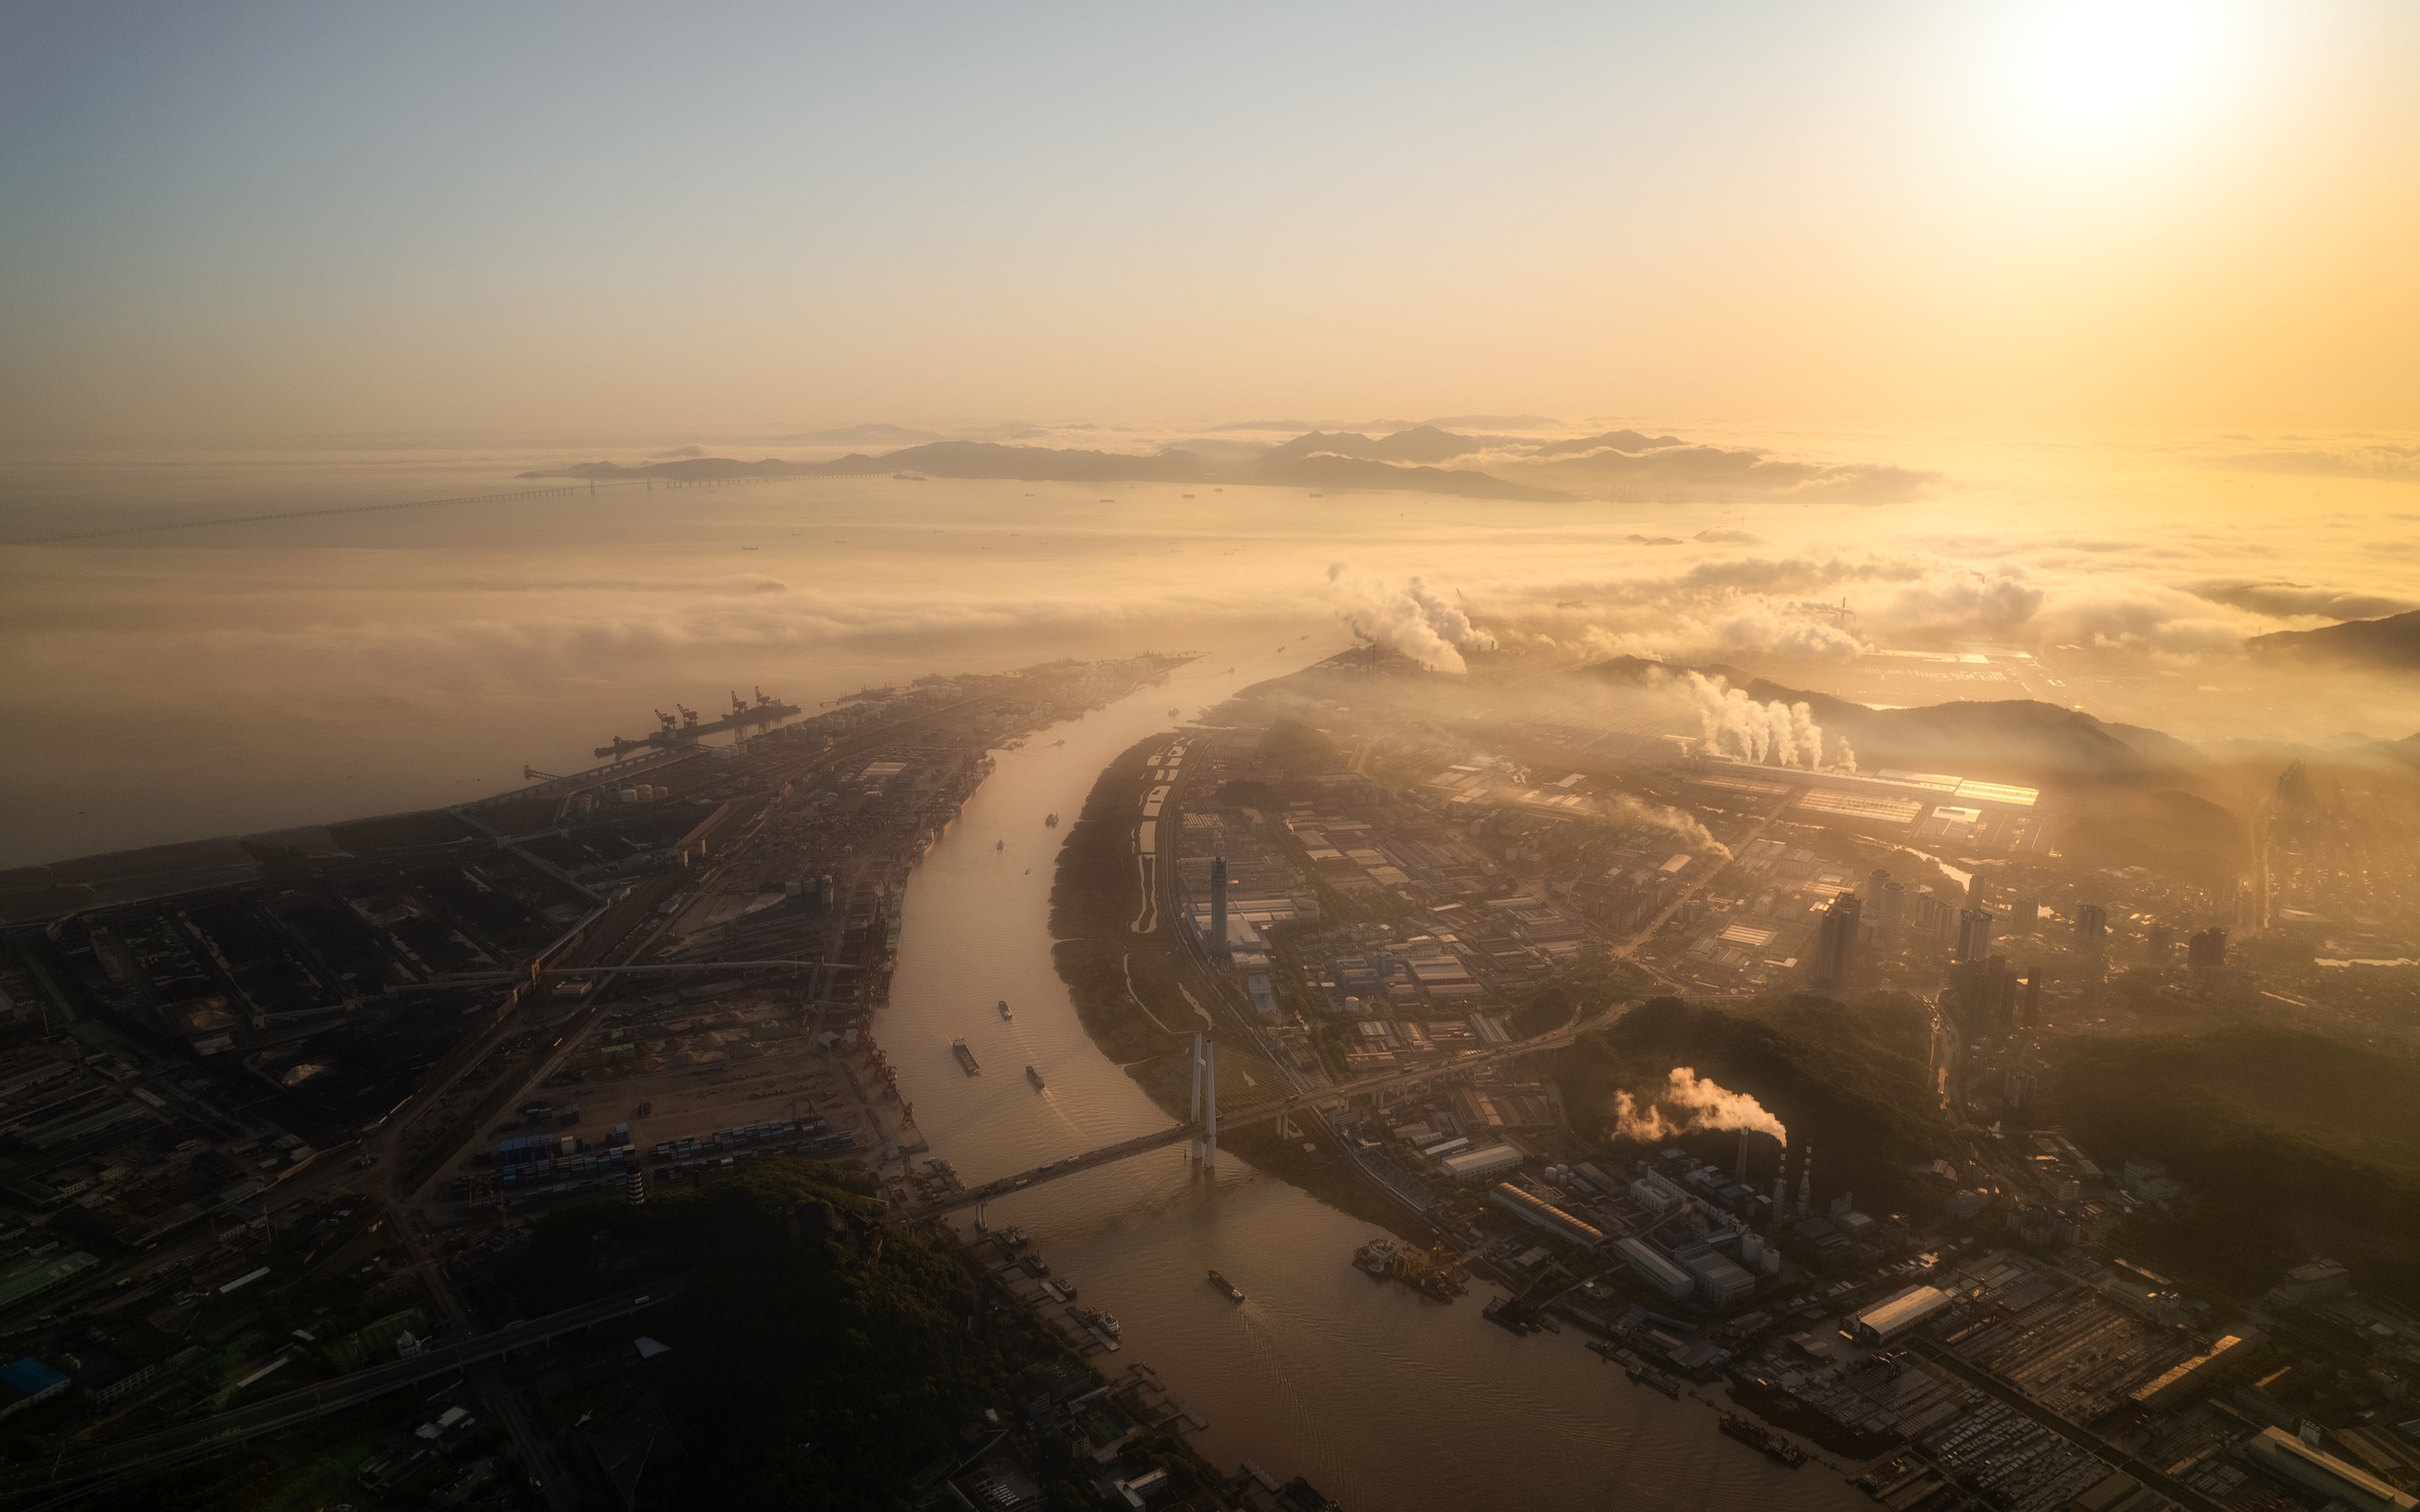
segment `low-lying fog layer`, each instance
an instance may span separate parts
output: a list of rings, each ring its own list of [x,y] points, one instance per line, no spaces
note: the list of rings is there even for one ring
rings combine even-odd
[[[2196,740],[2399,738],[2420,731],[2420,682],[2390,674],[2276,672],[2242,656],[2245,637],[2395,612],[2420,604],[2420,495],[2408,447],[2372,440],[2057,444],[1880,436],[1752,438],[1663,426],[1719,445],[1763,444],[1813,469],[1872,465],[1921,479],[1909,496],[1860,502],[1811,485],[1727,503],[1531,502],[1276,487],[829,477],[698,487],[616,486],[595,492],[0,546],[0,791],[7,795],[0,865],[454,801],[519,783],[523,764],[561,772],[677,701],[707,712],[753,687],[810,704],[872,683],[1154,648],[1265,658],[1272,674],[1363,637],[1480,676],[1623,655],[1726,664],[1876,703],[2041,696]],[[13,541],[129,525],[507,492],[526,471],[578,456],[641,461],[667,448],[10,457],[0,534]],[[1033,433],[1029,443],[1140,450],[1178,437]],[[1893,654],[2031,652],[2030,667]],[[820,455],[749,442],[701,445],[706,455]]]

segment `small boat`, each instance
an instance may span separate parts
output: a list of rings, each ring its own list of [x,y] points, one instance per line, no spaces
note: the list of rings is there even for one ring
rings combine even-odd
[[[997,1010],[1002,1021],[1013,1021],[1013,1013],[1007,1001],[1003,998],[998,1001]]]
[[[1060,821],[1059,816],[1055,811],[1047,815],[1045,822],[1046,827],[1056,828]]]
[[[1121,1327],[1115,1317],[1095,1306],[1081,1309],[1078,1315],[1087,1325],[1114,1339],[1120,1336]]]
[[[952,1047],[953,1052],[967,1074],[970,1076],[978,1073],[980,1069],[979,1064],[970,1049],[964,1037],[954,1040]]]
[[[1037,1091],[1045,1089],[1045,1082],[1043,1077],[1033,1066],[1030,1064],[1025,1068],[1025,1073],[1027,1078]]]
[[[1038,1277],[1049,1277],[1051,1269],[1036,1251],[1030,1251],[1020,1257],[1019,1264],[1030,1273]]]
[[[1231,1301],[1240,1304],[1246,1300],[1245,1293],[1230,1282],[1218,1270],[1210,1270],[1207,1277],[1209,1284],[1216,1289],[1226,1295]]]
[[[1170,717],[1181,717],[1181,708],[1172,705],[1168,711]]]
[[[996,841],[996,852],[1004,851],[1005,845],[1004,840]]]

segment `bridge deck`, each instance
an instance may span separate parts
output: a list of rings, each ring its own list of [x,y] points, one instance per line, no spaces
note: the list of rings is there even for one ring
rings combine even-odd
[[[1336,1104],[1357,1096],[1480,1068],[1502,1059],[1572,1043],[1584,1026],[1574,1025],[1497,1050],[1465,1055],[1450,1060],[1324,1087],[1289,1098],[1256,1103],[1240,1109],[1221,1110],[1220,1119],[1230,1127],[1270,1119],[1316,1106]],[[1198,1138],[1203,1130],[1201,1122],[1182,1122],[1167,1129],[991,1180],[915,1207],[908,1215],[926,1218],[978,1206],[1059,1179]]]

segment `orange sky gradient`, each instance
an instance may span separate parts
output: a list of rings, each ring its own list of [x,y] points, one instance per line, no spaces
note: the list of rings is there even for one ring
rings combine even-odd
[[[1326,418],[1488,410],[1701,420],[2403,432],[2420,416],[2420,10],[2403,3],[2196,4],[2120,4],[1454,9],[1345,8],[1142,16],[1107,8],[830,11],[721,7],[673,15],[634,8],[159,16],[132,27],[70,7],[12,10],[1,62],[0,440],[8,443],[400,434],[631,437],[862,420]]]

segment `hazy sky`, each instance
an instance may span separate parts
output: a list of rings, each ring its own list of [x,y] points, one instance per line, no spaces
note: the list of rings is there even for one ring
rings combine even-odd
[[[1407,414],[1519,409],[1554,414],[2360,429],[2420,424],[2420,13],[2412,2],[1451,6],[142,6],[14,3],[0,11],[0,439],[416,431],[593,435],[873,419]]]

